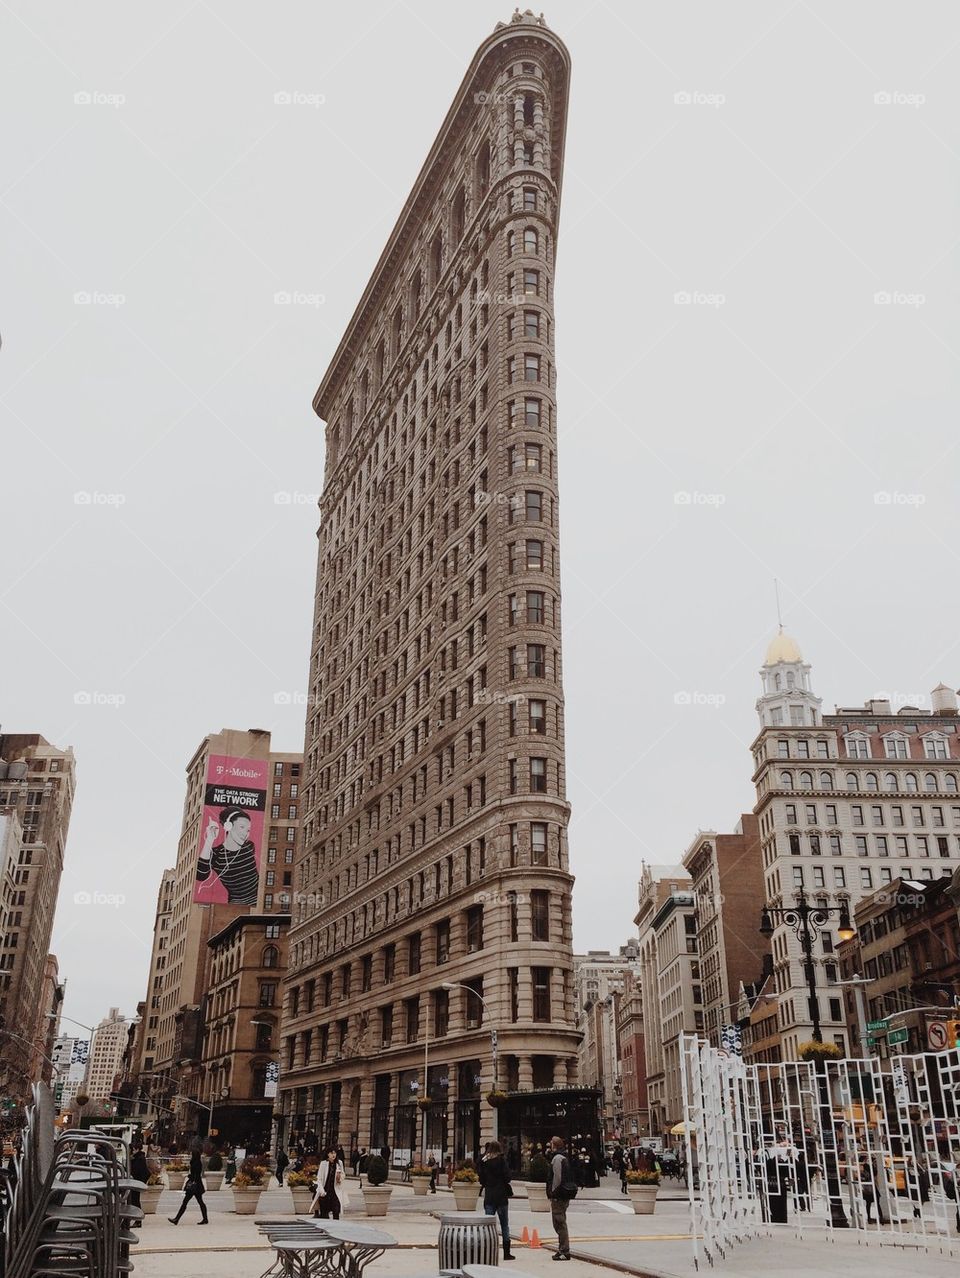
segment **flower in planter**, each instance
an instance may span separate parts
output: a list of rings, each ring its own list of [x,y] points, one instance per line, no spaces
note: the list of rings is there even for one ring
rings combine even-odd
[[[433,1174],[433,1169],[430,1168],[421,1164],[417,1164],[410,1169],[410,1174],[413,1176],[424,1177],[431,1177]]]
[[[454,1183],[469,1184],[474,1184],[479,1182],[479,1176],[475,1168],[471,1165],[465,1163],[454,1172],[453,1177]]]
[[[368,1184],[373,1187],[382,1186],[388,1177],[389,1171],[386,1161],[380,1155],[372,1155],[367,1160],[365,1172]]]
[[[806,1061],[812,1061],[842,1058],[842,1050],[835,1044],[808,1040],[798,1045],[797,1051],[799,1059]]]
[[[416,1103],[418,1108],[422,1111],[428,1110],[432,1103],[429,1097],[425,1096],[419,1096]]]
[[[551,1164],[542,1153],[536,1152],[530,1157],[528,1172],[529,1181],[546,1185],[550,1179],[551,1171]]]
[[[146,1183],[148,1187],[163,1187],[163,1180],[160,1174],[153,1171],[147,1178]]]
[[[236,1175],[233,1180],[233,1186],[238,1188],[263,1187],[267,1170],[264,1164],[246,1158],[241,1164]]]
[[[626,1184],[631,1185],[658,1186],[661,1180],[660,1172],[654,1171],[644,1171],[628,1170],[625,1174]]]
[[[303,1188],[312,1189],[313,1185],[313,1177],[308,1168],[302,1170],[288,1173],[286,1179],[288,1185],[291,1189],[296,1188]]]
[[[496,1108],[504,1104],[508,1098],[506,1092],[495,1088],[486,1094],[486,1100],[491,1107]]]

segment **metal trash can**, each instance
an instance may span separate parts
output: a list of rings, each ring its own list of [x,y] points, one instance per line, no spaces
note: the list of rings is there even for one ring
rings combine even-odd
[[[458,1270],[469,1264],[498,1265],[500,1256],[500,1228],[497,1216],[488,1216],[484,1214],[463,1213],[442,1216],[439,1234],[439,1271]]]

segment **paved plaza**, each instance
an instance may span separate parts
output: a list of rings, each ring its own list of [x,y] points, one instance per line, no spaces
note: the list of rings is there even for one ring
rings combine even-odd
[[[601,1188],[582,1192],[568,1212],[573,1260],[561,1272],[564,1278],[599,1278],[605,1269],[659,1278],[692,1278],[695,1274],[689,1229],[689,1209],[681,1190],[668,1184],[661,1192],[654,1216],[635,1216],[613,1177],[607,1177]],[[162,1196],[158,1215],[145,1218],[140,1246],[135,1250],[136,1275],[149,1278],[258,1278],[271,1264],[273,1254],[256,1228],[256,1219],[293,1217],[289,1192],[275,1187],[263,1193],[256,1216],[236,1216],[228,1188],[207,1195],[211,1225],[198,1228],[195,1204],[176,1228],[167,1222],[182,1197],[169,1191]],[[785,1226],[773,1237],[756,1239],[732,1250],[711,1272],[722,1275],[767,1278],[770,1274],[803,1276],[839,1273],[855,1278],[893,1278],[906,1270],[932,1278],[955,1278],[958,1260],[940,1253],[864,1239],[856,1233],[798,1237],[791,1226]],[[437,1236],[439,1225],[434,1214],[455,1211],[452,1195],[442,1188],[436,1195],[416,1197],[409,1185],[395,1184],[388,1217],[368,1222],[396,1236],[400,1245],[370,1265],[369,1278],[431,1278],[438,1273]],[[543,1275],[556,1273],[550,1250],[554,1240],[548,1214],[530,1212],[520,1184],[510,1212],[513,1236],[536,1228],[544,1245],[538,1249],[516,1243],[516,1263],[503,1265],[504,1275]],[[350,1219],[365,1219],[358,1181],[351,1179]]]

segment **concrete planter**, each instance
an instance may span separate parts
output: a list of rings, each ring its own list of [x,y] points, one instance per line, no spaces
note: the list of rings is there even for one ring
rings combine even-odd
[[[411,1177],[415,1195],[420,1196],[425,1196],[429,1190],[430,1180],[430,1176],[414,1175]]]
[[[263,1191],[263,1186],[250,1186],[240,1188],[236,1187],[232,1189],[234,1200],[234,1210],[236,1214],[252,1214],[256,1212],[260,1196]]]
[[[527,1182],[528,1204],[529,1210],[533,1212],[543,1212],[545,1213],[549,1211],[549,1201],[547,1196],[546,1187],[543,1183],[535,1182]]]
[[[457,1211],[476,1212],[480,1188],[479,1182],[460,1182],[454,1181],[452,1187]]]
[[[388,1210],[392,1186],[379,1186],[363,1185],[362,1190],[367,1216],[385,1216]]]
[[[294,1211],[297,1214],[306,1214],[309,1212],[311,1203],[313,1199],[313,1192],[309,1186],[290,1187],[293,1201]]]
[[[183,1171],[175,1171],[167,1170],[166,1174],[167,1178],[168,1186],[171,1190],[178,1192],[182,1191],[186,1178],[187,1173]]]
[[[216,1191],[220,1189],[223,1183],[224,1171],[216,1171],[212,1172],[208,1171],[204,1173],[204,1181],[208,1192]]]
[[[653,1214],[658,1192],[658,1185],[632,1185],[628,1184],[627,1189],[635,1214]]]
[[[156,1214],[161,1193],[163,1192],[163,1186],[149,1186],[145,1189],[140,1191],[140,1204],[144,1214]]]

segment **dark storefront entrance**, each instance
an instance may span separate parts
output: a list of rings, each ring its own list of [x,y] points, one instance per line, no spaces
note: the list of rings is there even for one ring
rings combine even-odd
[[[545,1150],[552,1136],[561,1136],[571,1150],[584,1150],[599,1159],[603,1154],[602,1125],[602,1092],[598,1089],[554,1089],[509,1095],[498,1111],[498,1134],[510,1166],[515,1173],[525,1171],[534,1152]]]

